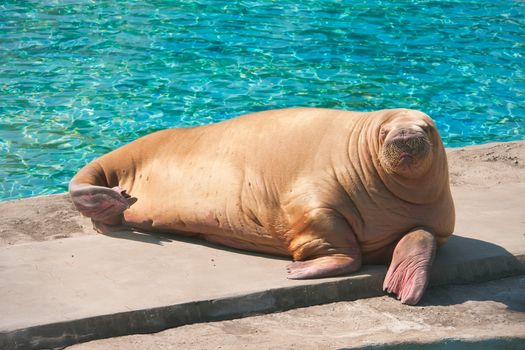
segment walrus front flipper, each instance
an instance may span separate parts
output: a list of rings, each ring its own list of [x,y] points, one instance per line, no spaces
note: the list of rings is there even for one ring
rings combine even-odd
[[[334,255],[332,256],[327,256],[305,261],[297,261],[287,266],[288,278],[291,279],[302,279],[317,278],[340,275],[347,273],[355,272],[360,266],[354,258],[343,255]]]
[[[383,288],[387,292],[396,294],[403,304],[416,305],[423,295],[428,283],[430,269],[432,264],[436,249],[436,240],[432,234],[422,229],[418,229],[407,234],[401,239],[395,248],[390,266],[384,281]]]
[[[287,267],[288,279],[304,279],[334,276],[355,272],[361,267],[362,261],[361,252],[355,236],[347,221],[337,211],[327,208],[315,208],[307,211],[302,215],[295,218],[293,227],[288,234],[289,239],[288,248],[295,261]]]
[[[72,185],[70,188],[70,195],[75,206],[83,215],[91,218],[95,229],[102,233],[107,233],[119,229],[122,222],[122,213],[138,200],[127,194],[125,190],[117,186],[112,188],[92,185]]]

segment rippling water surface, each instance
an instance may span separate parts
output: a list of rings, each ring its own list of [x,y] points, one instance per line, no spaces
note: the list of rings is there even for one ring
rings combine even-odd
[[[43,0],[25,1],[3,0],[0,4],[0,200],[65,191],[70,177],[88,161],[149,132],[169,127],[198,125],[223,120],[247,112],[295,106],[313,106],[364,111],[384,108],[405,107],[421,109],[434,117],[447,146],[525,139],[525,3],[521,1],[288,1],[175,1]]]

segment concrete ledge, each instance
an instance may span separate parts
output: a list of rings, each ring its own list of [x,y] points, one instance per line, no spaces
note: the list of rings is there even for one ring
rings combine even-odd
[[[74,320],[40,325],[0,333],[0,349],[35,349],[61,347],[91,340],[141,333],[152,333],[179,326],[189,324],[230,319],[340,301],[352,300],[383,295],[381,288],[386,269],[382,267],[371,266],[363,269],[363,275],[339,278],[332,281],[299,285],[228,297],[197,301],[97,316]],[[525,255],[517,256],[512,255],[471,261],[467,264],[459,264],[451,267],[446,274],[435,269],[432,274],[432,286],[438,285],[477,282],[511,276],[525,274]],[[482,345],[489,349],[491,344],[522,344],[525,339],[519,338],[510,340],[488,340],[475,345]],[[461,349],[468,345],[460,341],[448,340],[445,344]],[[430,349],[442,349],[443,343],[425,344]],[[417,348],[422,344],[399,344],[399,348]],[[393,344],[387,348],[397,349],[397,345]]]
[[[367,266],[355,276],[308,281],[292,281],[282,280],[279,287],[255,292],[247,292],[236,295],[169,304],[164,306],[138,309],[125,312],[116,312],[58,322],[45,322],[31,326],[0,332],[0,349],[35,349],[59,347],[92,340],[138,333],[151,333],[186,324],[229,319],[258,314],[288,310],[294,308],[382,295],[381,288],[386,269],[378,266]],[[525,255],[504,254],[446,264],[447,250],[443,248],[444,254],[440,254],[436,262],[436,267],[432,273],[431,284],[436,285],[475,282],[525,273]],[[462,245],[467,239],[457,237],[449,246]],[[284,269],[285,261],[268,259],[276,263]],[[51,312],[56,305],[51,304],[46,312]],[[202,249],[214,249],[195,245]],[[94,238],[111,239],[103,236]],[[32,316],[39,317],[35,311]],[[112,309],[119,309],[114,304]],[[4,321],[3,329],[7,329]],[[115,304],[122,304],[114,300]],[[32,307],[38,306],[34,302]]]
[[[34,349],[60,347],[92,340],[139,333],[151,333],[178,326],[195,323],[223,320],[243,317],[256,314],[261,314],[338,301],[355,299],[381,295],[381,285],[385,270],[381,268],[367,268],[372,275],[361,278],[343,278],[338,281],[324,283],[282,288],[244,295],[185,303],[175,305],[110,314],[75,320],[41,325],[0,333],[0,349]]]

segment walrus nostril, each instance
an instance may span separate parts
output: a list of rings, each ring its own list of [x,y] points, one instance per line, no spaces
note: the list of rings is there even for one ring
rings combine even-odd
[[[393,142],[400,143],[415,143],[420,142],[415,140],[417,140],[425,137],[425,135],[416,131],[408,129],[401,129],[394,134],[393,134],[391,138],[389,139]]]
[[[409,137],[414,136],[418,134],[418,132],[412,129],[408,128],[403,128],[399,129],[396,135],[398,137]]]

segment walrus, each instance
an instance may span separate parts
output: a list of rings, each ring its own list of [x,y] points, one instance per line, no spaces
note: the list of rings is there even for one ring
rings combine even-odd
[[[293,261],[287,268],[287,277],[291,279],[307,279],[353,273],[364,264],[390,264],[382,288],[407,304],[418,304],[428,283],[429,273],[437,246],[442,245],[453,232],[455,215],[449,184],[446,153],[433,120],[423,112],[407,109],[394,109],[364,112],[309,108],[293,108],[259,112],[204,126],[167,129],[144,136],[89,163],[72,178],[69,189],[73,203],[82,214],[91,218],[95,228],[102,233],[129,228],[146,231],[158,231],[193,236],[234,248],[292,257]]]

